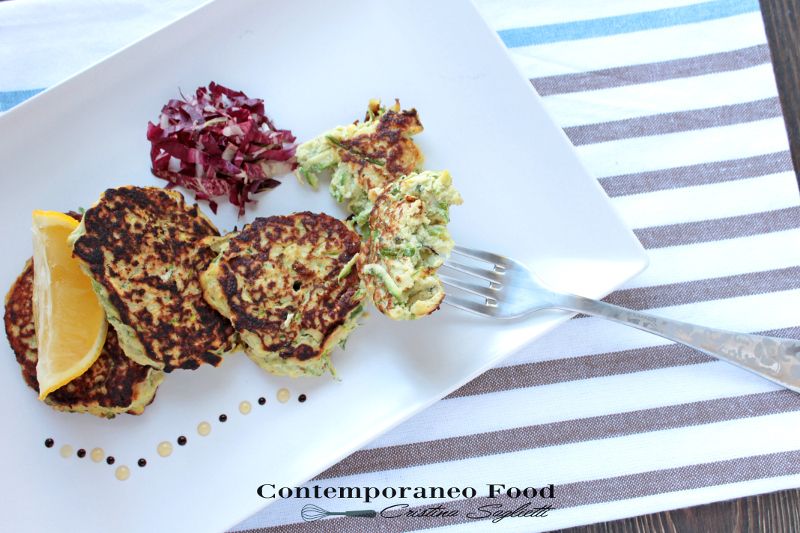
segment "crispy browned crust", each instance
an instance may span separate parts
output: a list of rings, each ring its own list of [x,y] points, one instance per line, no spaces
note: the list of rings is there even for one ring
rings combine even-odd
[[[322,356],[328,347],[325,342],[346,320],[364,298],[356,268],[339,281],[338,275],[360,250],[359,236],[339,220],[324,214],[304,212],[287,216],[275,216],[257,219],[229,241],[228,248],[220,255],[218,277],[235,329],[254,333],[260,342],[257,352],[274,352],[284,359],[294,358],[302,362]],[[310,253],[299,260],[290,258],[291,264],[287,269],[284,248],[292,245],[312,247]],[[300,330],[313,330],[322,333],[323,342],[315,346],[296,342]],[[324,263],[322,270],[310,267],[316,260]],[[285,325],[290,314],[301,318]],[[242,297],[246,290],[247,300]]]
[[[368,294],[377,308],[392,319],[406,320],[415,319],[433,312],[438,309],[445,296],[444,286],[436,274],[454,245],[446,227],[449,217],[449,207],[464,202],[452,183],[450,173],[446,171],[426,171],[409,175],[386,187],[375,199],[369,218],[369,233],[360,256],[359,269],[362,273]]]
[[[408,195],[396,200],[388,187],[377,198],[369,219],[370,238],[364,241],[358,267],[360,271],[368,264],[383,264],[386,260],[380,256],[381,245],[372,238],[373,235],[380,235],[382,240],[392,242],[399,227],[401,227],[404,219],[422,219],[424,215],[424,204],[420,198]],[[392,316],[395,307],[402,306],[388,291],[386,287],[380,280],[373,276],[364,276],[364,283],[375,307],[384,314]],[[427,314],[437,311],[444,298],[443,290],[435,302],[432,302]],[[433,276],[436,272],[436,268],[422,268],[419,272],[422,277]]]
[[[83,220],[85,232],[74,244],[73,252],[85,265],[92,276],[107,292],[110,305],[117,311],[121,323],[132,328],[143,348],[148,363],[167,372],[177,368],[194,369],[205,363],[216,366],[222,361],[221,355],[233,347],[233,330],[229,322],[204,301],[198,277],[199,273],[205,270],[216,254],[198,243],[202,238],[220,235],[211,222],[199,212],[197,205],[187,206],[180,192],[151,187],[147,188],[129,186],[106,190],[96,205],[85,212]]]
[[[5,328],[9,342],[21,369],[24,380],[31,388],[38,392],[38,383],[36,375],[36,364],[38,360],[35,329],[33,319],[33,306],[32,302],[33,288],[33,264],[31,258],[26,263],[22,273],[13,284],[6,297],[4,320]]]
[[[93,365],[82,375],[47,396],[46,402],[57,409],[68,411],[90,411],[99,416],[112,416],[129,408],[141,394],[140,387],[149,382],[151,368],[137,364],[126,357],[120,348],[113,330],[109,329],[103,350]],[[21,369],[23,377],[28,386],[38,393],[39,389],[36,373],[36,366],[38,359],[32,304],[34,272],[32,260],[28,260],[22,273],[12,286],[6,298],[4,321],[7,337]],[[128,411],[132,414],[139,414],[143,411]]]
[[[343,162],[348,164],[356,176],[356,180],[363,189],[367,191],[380,187],[417,169],[423,159],[422,153],[410,137],[423,131],[416,109],[400,111],[388,110],[377,119],[378,123],[374,132],[338,141],[340,157]]]

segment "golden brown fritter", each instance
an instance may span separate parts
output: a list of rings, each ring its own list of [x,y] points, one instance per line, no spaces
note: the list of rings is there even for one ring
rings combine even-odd
[[[33,272],[32,259],[28,259],[22,273],[13,284],[6,297],[4,319],[7,336],[10,345],[20,366],[24,380],[29,386],[38,392],[38,384],[36,372],[36,365],[38,360],[37,341],[33,319]]]
[[[446,293],[437,275],[437,271],[449,254],[454,244],[447,228],[450,206],[462,204],[462,198],[452,184],[450,173],[446,171],[425,171],[404,177],[387,187],[376,200],[369,219],[370,232],[359,260],[359,269],[371,300],[382,313],[396,320],[410,320],[429,314],[438,309]]]
[[[333,135],[331,140],[337,147],[342,161],[348,168],[361,188],[368,192],[381,189],[388,183],[417,169],[422,164],[423,154],[411,138],[424,130],[415,109],[399,110],[399,104],[396,109],[387,110],[375,118],[375,126],[350,137],[346,136],[339,138]],[[379,111],[371,107],[373,117]],[[370,113],[364,123],[369,123]]]
[[[111,418],[120,413],[141,414],[146,406],[153,401],[158,386],[163,379],[163,373],[150,367],[137,364],[125,356],[120,348],[114,330],[109,330],[104,347],[98,358],[86,372],[47,396],[45,402],[58,410],[73,412],[85,412],[98,416]],[[34,391],[39,392],[36,370],[38,358],[32,304],[34,271],[32,260],[28,260],[22,273],[12,286],[6,298],[4,319],[7,336],[21,369],[24,380]]]
[[[349,211],[356,216],[356,223],[363,228],[374,200],[383,188],[401,177],[421,168],[424,156],[412,137],[424,130],[415,109],[401,110],[398,102],[390,109],[380,106],[379,100],[371,100],[365,121],[334,128],[313,139],[298,146],[296,153],[298,165],[296,172],[299,178],[316,188],[321,174],[332,169],[330,192],[337,201],[345,204]]]
[[[244,343],[248,356],[267,371],[281,375],[320,375],[330,368],[329,354],[336,344],[344,341],[362,310],[361,302],[365,294],[354,265],[360,248],[360,238],[343,222],[327,215],[304,212],[291,215],[259,218],[236,234],[222,238],[213,246],[221,252],[201,278],[207,301],[231,320]]]
[[[137,362],[169,372],[176,368],[194,369],[204,363],[216,366],[235,344],[233,329],[228,321],[208,305],[204,299],[198,277],[208,266],[215,256],[213,251],[199,244],[203,238],[219,235],[218,230],[199,210],[197,205],[187,206],[180,192],[151,187],[126,186],[105,191],[98,202],[85,212],[82,223],[69,238],[73,243],[73,253],[93,280],[93,286],[119,339],[120,345],[127,356]]]

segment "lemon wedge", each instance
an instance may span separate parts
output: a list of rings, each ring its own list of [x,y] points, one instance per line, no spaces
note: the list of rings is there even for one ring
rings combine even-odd
[[[40,399],[84,373],[98,358],[104,345],[108,327],[104,311],[92,288],[90,279],[81,269],[77,260],[72,257],[72,250],[66,239],[79,223],[69,216],[59,212],[38,210],[33,212],[34,284],[33,302],[38,351],[38,362],[36,367]]]

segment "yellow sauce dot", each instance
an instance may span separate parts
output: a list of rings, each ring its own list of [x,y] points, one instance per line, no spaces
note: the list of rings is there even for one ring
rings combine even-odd
[[[171,443],[167,441],[162,441],[164,442],[159,443],[157,447],[157,453],[162,457],[166,457],[172,454],[173,448]]]
[[[73,449],[71,445],[67,444],[64,444],[60,449],[60,453],[61,457],[66,458],[70,457],[73,453]]]
[[[239,405],[239,409],[240,413],[246,415],[250,413],[251,411],[251,403],[247,401],[241,401]]]
[[[115,476],[118,480],[123,481],[129,478],[130,474],[130,469],[126,466],[123,465],[116,468],[115,472]]]
[[[284,403],[288,402],[291,396],[290,392],[287,388],[282,388],[277,391],[277,398],[279,402]]]
[[[200,436],[208,436],[211,431],[211,425],[207,422],[201,422],[197,427],[197,431]]]
[[[104,450],[101,448],[97,447],[91,450],[90,455],[91,459],[95,462],[101,462],[104,458],[105,457]]]

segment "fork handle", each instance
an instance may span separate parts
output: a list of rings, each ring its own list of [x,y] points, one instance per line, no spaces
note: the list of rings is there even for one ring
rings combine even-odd
[[[604,318],[649,332],[680,343],[750,371],[796,392],[800,392],[800,341],[788,339],[733,332],[696,325],[631,310],[611,304],[575,295],[559,295],[553,302],[553,307],[573,311]]]

